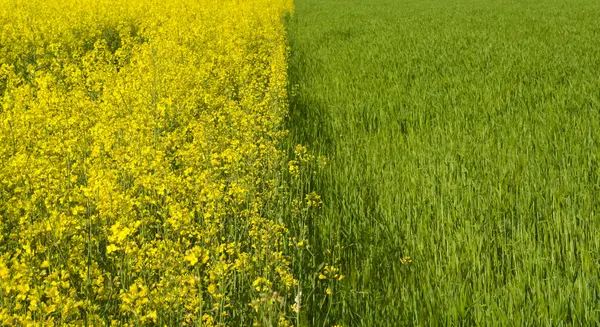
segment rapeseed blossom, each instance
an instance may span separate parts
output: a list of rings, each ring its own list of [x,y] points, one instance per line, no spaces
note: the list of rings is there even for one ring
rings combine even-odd
[[[286,133],[280,128],[287,109],[287,55],[283,19],[292,9],[291,0],[119,1],[32,0],[28,1],[0,0],[0,229],[0,325],[169,325],[192,325],[215,326],[256,324],[289,326],[300,309],[300,287],[291,267],[287,243],[297,244],[298,251],[309,247],[304,239],[289,238],[289,231],[271,210],[288,197],[283,175],[297,176],[310,159],[324,165],[325,159],[311,156],[305,147],[297,146],[295,159],[288,163],[280,142]],[[311,192],[295,199],[291,214],[302,214],[322,204],[318,194]],[[341,278],[337,270],[328,266],[322,272],[327,279]]]

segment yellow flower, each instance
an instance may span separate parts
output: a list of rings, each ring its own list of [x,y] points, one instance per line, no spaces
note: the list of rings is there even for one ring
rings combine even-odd
[[[216,285],[211,283],[208,287],[207,289],[209,293],[214,295],[215,293],[216,295]]]
[[[156,310],[154,310],[150,312],[145,316],[146,319],[150,319],[152,322],[156,322],[158,316]]]
[[[106,253],[109,254],[111,253],[119,250],[119,247],[113,244],[109,244],[111,245],[108,245],[106,249]]]
[[[184,260],[189,262],[191,266],[194,266],[198,261],[198,259],[194,252],[190,252],[188,255],[184,256]]]

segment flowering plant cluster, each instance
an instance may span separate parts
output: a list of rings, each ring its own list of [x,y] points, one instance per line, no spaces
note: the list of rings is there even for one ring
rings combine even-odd
[[[298,313],[301,293],[286,250],[292,239],[278,215],[278,207],[290,195],[283,185],[288,170],[296,174],[298,163],[288,164],[279,144],[285,133],[280,127],[287,110],[287,51],[283,17],[292,11],[291,0],[248,0],[160,1],[0,0],[0,325],[118,325],[123,326],[162,325],[289,325]],[[305,196],[308,208],[320,205],[320,197],[311,193]]]

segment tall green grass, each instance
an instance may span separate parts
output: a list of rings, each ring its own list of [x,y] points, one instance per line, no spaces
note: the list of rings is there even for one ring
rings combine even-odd
[[[289,23],[291,85],[297,92],[292,96],[289,123],[293,144],[301,143],[330,158],[330,165],[309,183],[324,197],[325,207],[309,228],[315,256],[331,248],[340,260],[346,277],[327,303],[306,302],[304,323],[311,326],[448,325],[600,325],[600,33],[600,2],[595,0],[506,0],[502,1],[460,0],[399,1],[385,0],[295,0],[296,10]],[[412,263],[400,263],[403,257],[412,257]]]

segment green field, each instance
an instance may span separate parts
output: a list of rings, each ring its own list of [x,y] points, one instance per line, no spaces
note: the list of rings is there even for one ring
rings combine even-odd
[[[525,326],[530,325],[600,325],[600,49],[600,0],[515,0],[493,1],[471,0],[345,0],[295,0],[295,14],[289,19],[290,79],[293,90],[289,123],[293,144],[301,143],[331,160],[326,169],[309,182],[325,200],[322,213],[312,222],[310,239],[317,254],[333,248],[346,277],[327,302],[308,301],[307,326],[332,326],[469,325]],[[412,263],[401,263],[403,257],[412,257]]]

